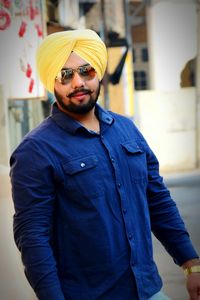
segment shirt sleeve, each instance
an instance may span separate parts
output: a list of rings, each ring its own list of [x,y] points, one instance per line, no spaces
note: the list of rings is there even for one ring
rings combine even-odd
[[[183,220],[175,203],[171,197],[170,193],[164,183],[162,178],[159,173],[159,165],[158,161],[156,157],[145,141],[144,141],[147,152],[148,182],[147,195],[150,214],[152,231],[154,234],[163,245],[171,256],[176,264],[181,265],[188,260],[199,257],[193,246]]]
[[[10,161],[11,168],[10,173],[12,189],[12,195],[15,209],[13,229],[14,227],[14,238],[17,246],[21,253],[22,261],[25,268],[25,274],[29,282],[39,299],[58,300],[63,300],[65,299],[61,289],[59,278],[58,279],[56,264],[50,244],[50,236],[53,214],[53,210],[55,203],[55,185],[53,179],[53,168],[49,161],[48,153],[34,142],[30,140],[25,140],[12,155]]]

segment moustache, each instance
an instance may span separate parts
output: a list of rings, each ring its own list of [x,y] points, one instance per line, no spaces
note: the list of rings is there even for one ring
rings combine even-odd
[[[71,93],[67,95],[68,98],[72,97],[79,93],[87,94],[91,94],[94,92],[92,90],[83,88],[79,88],[77,89]]]

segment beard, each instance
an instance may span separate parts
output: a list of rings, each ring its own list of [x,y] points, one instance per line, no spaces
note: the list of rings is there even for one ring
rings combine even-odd
[[[75,90],[72,94],[65,96],[70,99],[69,100],[67,104],[65,102],[63,99],[63,98],[54,88],[54,93],[57,101],[60,106],[62,107],[63,111],[67,113],[67,112],[72,113],[78,114],[80,115],[85,114],[92,110],[96,104],[97,101],[100,93],[100,82],[99,85],[95,95],[91,95],[94,93],[90,90],[87,90],[82,88]],[[76,104],[71,101],[71,97],[78,92],[83,92],[87,93],[90,97],[87,103],[81,104]]]

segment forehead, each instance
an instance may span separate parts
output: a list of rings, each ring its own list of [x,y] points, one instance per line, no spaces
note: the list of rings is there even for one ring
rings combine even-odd
[[[76,68],[83,65],[87,64],[88,62],[86,61],[78,55],[76,53],[72,52],[69,57],[65,63],[63,67],[68,68]]]

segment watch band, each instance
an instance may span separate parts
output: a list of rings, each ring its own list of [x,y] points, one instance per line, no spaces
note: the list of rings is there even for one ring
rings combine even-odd
[[[196,265],[196,266],[189,267],[185,269],[184,268],[184,273],[186,276],[192,273],[200,273],[200,265]]]

